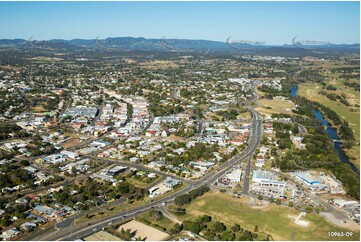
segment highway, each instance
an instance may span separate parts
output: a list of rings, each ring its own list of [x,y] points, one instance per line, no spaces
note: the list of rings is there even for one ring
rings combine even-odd
[[[114,224],[123,220],[131,218],[137,215],[148,211],[156,207],[162,207],[164,203],[172,202],[177,196],[187,193],[194,189],[204,185],[208,185],[220,178],[235,165],[245,161],[249,161],[260,143],[262,135],[262,123],[261,116],[249,105],[259,97],[255,94],[254,98],[245,102],[245,106],[252,114],[251,134],[248,141],[248,145],[243,151],[220,166],[219,169],[212,171],[198,180],[193,181],[192,184],[185,187],[165,197],[155,201],[150,204],[145,205],[123,212],[103,218],[101,220],[85,222],[73,225],[70,223],[66,223],[62,222],[58,223],[62,228],[56,225],[56,229],[45,229],[41,235],[30,239],[39,241],[42,240],[57,240],[72,241],[86,236],[112,224]],[[68,220],[74,220],[71,216]],[[64,225],[68,225],[68,227],[64,227]]]

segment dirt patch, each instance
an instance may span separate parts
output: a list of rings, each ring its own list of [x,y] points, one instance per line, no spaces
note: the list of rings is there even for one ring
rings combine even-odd
[[[323,213],[319,213],[327,219],[327,221],[339,227],[347,229],[354,231],[359,231],[360,228],[358,224],[352,221],[348,221],[345,223],[344,223],[335,217],[334,216],[333,214],[324,212]]]
[[[77,138],[72,138],[70,139],[61,145],[64,149],[67,149],[75,146],[79,144],[80,144],[80,140]]]
[[[146,241],[163,241],[168,239],[169,235],[166,233],[158,230],[154,228],[134,220],[120,226],[117,230],[117,231],[121,232],[122,229],[126,230],[129,229],[133,232],[134,231],[136,231],[135,238],[141,237],[143,239],[145,238]]]

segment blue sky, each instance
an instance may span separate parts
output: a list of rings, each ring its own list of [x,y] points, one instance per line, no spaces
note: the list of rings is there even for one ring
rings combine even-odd
[[[60,38],[65,39],[82,38],[93,39],[99,36],[102,38],[127,36],[153,38],[169,38],[204,39],[224,41],[231,35],[233,40],[254,41],[261,41],[267,44],[278,44],[291,43],[293,37],[298,36],[297,40],[328,41],[335,43],[359,43],[360,29],[360,9],[359,2],[0,2],[0,38],[19,38],[41,40],[46,40]]]

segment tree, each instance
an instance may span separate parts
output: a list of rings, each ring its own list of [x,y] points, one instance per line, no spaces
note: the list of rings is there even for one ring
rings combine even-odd
[[[178,223],[177,223],[170,229],[170,233],[173,234],[177,234],[182,231],[183,228],[182,225],[181,225]]]
[[[183,229],[188,230],[196,234],[198,234],[201,230],[201,225],[200,223],[196,221],[191,221],[187,220],[182,223],[182,225]]]
[[[253,241],[253,236],[251,232],[247,230],[245,230],[242,235],[239,239],[239,240],[244,241]]]
[[[161,211],[153,210],[152,210],[149,212],[152,218],[156,221],[158,221],[162,219],[163,217],[163,215]]]
[[[216,221],[213,226],[213,230],[218,233],[222,232],[226,230],[226,227],[223,223]]]
[[[241,229],[240,225],[238,224],[236,224],[232,226],[232,231],[235,232],[239,232]]]
[[[10,215],[6,214],[7,215],[4,215],[0,222],[1,225],[5,227],[9,226],[12,222],[11,221]]]
[[[307,206],[305,210],[307,213],[311,213],[313,210],[313,208],[309,206]]]
[[[200,222],[203,223],[207,223],[211,221],[212,219],[212,217],[208,215],[204,215],[200,218]]]
[[[254,232],[258,232],[258,228],[259,230],[258,225],[255,225],[254,230]]]
[[[190,195],[188,194],[183,194],[175,198],[174,203],[179,206],[190,203],[191,201],[192,200]]]
[[[233,241],[235,238],[235,234],[230,231],[227,230],[227,231],[222,232],[221,236],[221,240],[224,241]]]
[[[175,207],[174,214],[179,215],[185,215],[186,213],[186,209],[185,208],[177,207],[176,209]]]

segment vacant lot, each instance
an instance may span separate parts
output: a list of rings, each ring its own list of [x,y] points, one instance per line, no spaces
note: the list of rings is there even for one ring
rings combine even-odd
[[[291,109],[295,107],[295,105],[292,101],[288,100],[283,100],[279,98],[274,98],[273,100],[265,99],[261,99],[256,101],[256,110],[260,112],[261,114],[270,116],[275,113],[281,113],[292,114],[292,113]]]
[[[354,231],[354,235],[349,238],[333,237],[329,237],[328,231],[351,231],[347,229],[340,228],[327,222],[325,218],[317,214],[307,214],[302,219],[309,222],[309,226],[305,228],[294,223],[294,219],[290,218],[289,215],[297,217],[300,212],[292,208],[271,204],[264,208],[252,208],[248,197],[236,198],[223,193],[210,192],[197,199],[187,206],[187,215],[181,217],[184,219],[191,219],[199,215],[207,214],[211,216],[216,220],[224,222],[227,226],[231,226],[236,223],[240,224],[244,228],[252,231],[257,224],[260,232],[271,234],[274,240],[358,240],[359,236],[359,231]]]
[[[139,63],[139,67],[140,66],[147,69],[161,69],[172,68],[176,68],[180,65],[178,63],[174,61],[160,60],[155,60],[153,61],[148,61]]]
[[[86,241],[123,241],[123,240],[105,231],[100,231],[98,232],[93,234],[83,239]]]
[[[72,138],[68,140],[62,144],[60,145],[65,149],[71,148],[73,147],[79,144],[80,144],[80,139],[76,138]]]
[[[133,233],[133,231],[137,231],[135,236],[136,238],[140,237],[143,239],[144,237],[146,241],[163,241],[170,237],[167,233],[160,231],[154,228],[134,220],[120,226],[117,231],[119,231],[119,232],[123,229],[125,230],[130,229]]]

